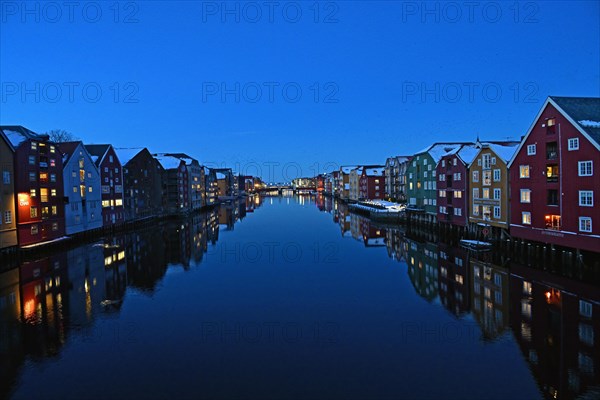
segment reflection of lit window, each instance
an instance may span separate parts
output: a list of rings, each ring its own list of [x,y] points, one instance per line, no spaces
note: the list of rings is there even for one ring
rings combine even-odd
[[[532,293],[532,286],[531,282],[525,281],[523,281],[523,294],[531,295]]]
[[[524,300],[521,301],[521,312],[524,317],[531,318],[532,312],[531,303],[530,305],[529,301],[524,299]]]
[[[580,323],[579,326],[579,340],[583,343],[589,346],[593,346],[594,344],[594,333],[593,328],[590,324]]]
[[[580,315],[584,317],[591,318],[592,316],[592,304],[589,302],[583,300],[579,300],[579,311]]]
[[[529,341],[530,341],[531,337],[531,329],[529,325],[525,322],[522,322],[521,325],[521,337],[526,340]]]
[[[594,363],[592,358],[591,357],[580,352],[578,355],[578,363],[580,371],[586,374],[592,375],[594,372]]]

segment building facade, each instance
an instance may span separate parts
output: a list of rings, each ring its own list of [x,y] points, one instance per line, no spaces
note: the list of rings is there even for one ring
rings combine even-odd
[[[63,180],[65,199],[65,230],[69,235],[103,227],[102,208],[101,181],[99,172],[82,142],[65,142],[56,144],[63,156]]]
[[[163,201],[166,212],[172,214],[183,213],[189,211],[190,207],[189,196],[189,188],[188,171],[185,162],[179,158],[162,154],[153,155],[163,169],[162,184]]]
[[[600,193],[600,117],[600,98],[549,97],[544,104],[521,143],[515,155],[509,164],[511,193],[511,218],[510,225],[511,235],[524,239],[596,252],[600,249],[600,208],[597,204]]]
[[[0,171],[1,175],[0,180],[0,250],[6,248],[17,246],[18,242],[17,237],[17,228],[15,210],[15,185],[14,162],[14,148],[9,140],[0,128]]]
[[[137,149],[132,152],[131,149],[116,149],[119,158],[123,165],[124,195],[124,211],[126,220],[131,220],[153,216],[162,214],[165,209],[165,196],[163,196],[163,180],[164,170],[160,163],[153,157],[147,148]]]
[[[39,135],[21,126],[2,126],[0,128],[11,143],[14,153],[14,171],[15,193],[17,197],[15,204],[17,229],[19,246],[25,246],[57,239],[65,235],[64,214],[63,168],[62,157],[55,144],[49,140],[48,135]],[[6,223],[6,214],[3,222]]]
[[[508,233],[509,225],[509,177],[507,164],[513,156],[519,144],[518,142],[507,142],[505,143],[483,143],[479,152],[470,166],[468,173],[469,189],[464,193],[469,200],[468,209],[469,223],[475,228],[485,226],[497,233],[503,232]]]
[[[86,150],[88,151],[100,173],[101,181],[102,209],[102,214],[103,226],[108,226],[118,224],[124,222],[123,181],[122,166],[116,153],[112,145],[108,144],[100,144],[98,145],[85,145]]]
[[[385,171],[385,198],[390,201],[401,203],[406,203],[406,169],[411,157],[407,156],[394,156],[396,157],[391,157],[386,160]]]
[[[359,192],[358,196],[359,200],[381,199],[385,199],[385,185],[386,179],[384,166],[367,166],[362,169],[362,172],[359,178]]]
[[[348,201],[355,202],[359,200],[360,192],[360,178],[362,175],[364,167],[361,166],[354,168],[350,171],[349,176],[349,182]]]

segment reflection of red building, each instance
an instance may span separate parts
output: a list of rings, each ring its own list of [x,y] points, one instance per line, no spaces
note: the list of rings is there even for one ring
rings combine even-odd
[[[512,263],[510,279],[511,305],[510,316],[513,332],[524,358],[528,361],[531,370],[546,398],[572,399],[579,398],[598,398],[598,382],[600,382],[600,324],[600,292],[596,287]]]
[[[16,202],[17,226],[19,245],[22,246],[52,240],[64,236],[65,232],[64,219],[64,205],[63,170],[62,156],[54,143],[49,141],[48,135],[39,135],[21,126],[3,126],[2,130],[11,143],[14,150],[14,165]]]
[[[325,179],[324,175],[318,175],[315,180],[316,187],[316,191],[321,192],[325,190]]]
[[[468,254],[464,249],[450,246],[441,242],[439,244],[439,273],[438,277],[439,283],[439,292],[440,300],[447,310],[459,318],[470,311],[470,301],[469,290],[470,286],[469,275],[469,261]]]

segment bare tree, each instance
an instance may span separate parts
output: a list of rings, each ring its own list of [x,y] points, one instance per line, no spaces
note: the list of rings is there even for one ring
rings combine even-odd
[[[46,134],[49,135],[51,141],[59,143],[64,142],[75,141],[79,139],[74,135],[71,133],[61,129],[55,129],[47,132]]]

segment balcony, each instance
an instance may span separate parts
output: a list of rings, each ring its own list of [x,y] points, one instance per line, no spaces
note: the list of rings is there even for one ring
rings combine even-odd
[[[551,142],[546,144],[546,159],[549,160],[556,160],[558,157],[558,149],[557,142]]]

